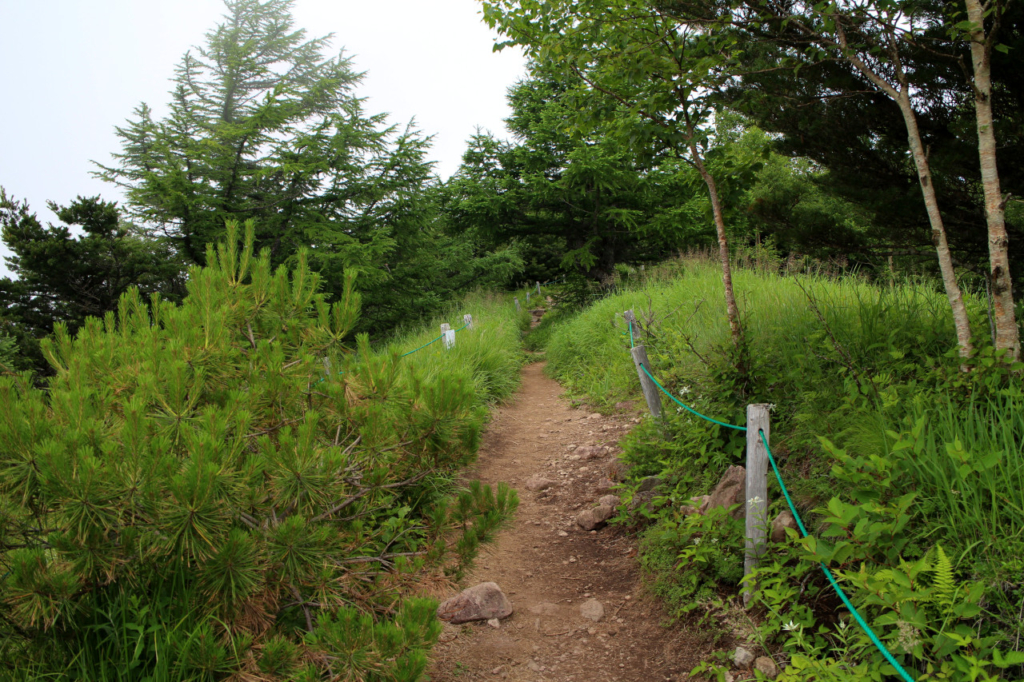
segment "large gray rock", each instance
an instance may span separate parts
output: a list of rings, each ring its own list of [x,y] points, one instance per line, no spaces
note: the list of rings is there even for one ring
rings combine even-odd
[[[599,504],[604,506],[608,506],[614,510],[618,507],[621,502],[620,498],[616,495],[603,495],[599,500]]]
[[[740,502],[740,507],[732,514],[736,518],[743,518],[745,514],[744,503],[746,498],[745,481],[746,475],[745,468],[741,466],[731,466],[724,475],[709,497],[700,507],[699,513],[705,514],[711,509],[718,507],[728,508]]]
[[[614,509],[608,506],[602,504],[595,508],[583,510],[577,515],[576,522],[585,531],[595,530],[605,525],[606,520],[614,515]]]
[[[786,529],[790,529],[797,530],[798,528],[795,518],[790,511],[786,510],[778,515],[772,522],[770,537],[772,542],[777,543],[785,541],[788,537]]]
[[[527,490],[536,492],[544,490],[555,485],[555,482],[538,475],[534,475],[526,481],[525,486]]]
[[[513,613],[512,605],[496,583],[492,582],[485,582],[467,589],[442,603],[437,610],[437,615],[440,620],[456,624],[474,621],[506,618]]]

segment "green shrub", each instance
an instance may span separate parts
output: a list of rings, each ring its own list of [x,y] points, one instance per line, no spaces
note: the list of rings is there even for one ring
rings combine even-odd
[[[478,318],[476,330],[461,333],[455,352],[400,359],[397,353],[375,353],[361,336],[356,354],[343,342],[358,317],[358,299],[348,279],[342,299],[330,304],[317,292],[319,280],[300,257],[296,270],[271,272],[268,255],[253,256],[251,225],[241,251],[232,227],[226,244],[207,253],[208,266],[190,270],[187,297],[179,307],[154,299],[148,308],[133,289],[121,298],[118,314],[88,321],[75,339],[61,329],[43,347],[57,374],[46,391],[36,388],[28,375],[0,377],[0,665],[10,678],[211,680],[246,677],[307,680],[342,674],[369,680],[415,680],[425,670],[426,652],[439,634],[432,600],[412,598],[425,570],[457,572],[517,504],[513,491],[479,486],[451,496],[453,473],[473,457],[487,413],[485,402],[508,392],[520,365],[518,323],[501,305],[498,320]]]

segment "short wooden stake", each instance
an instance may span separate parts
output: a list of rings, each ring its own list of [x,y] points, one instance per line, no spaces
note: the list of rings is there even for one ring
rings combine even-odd
[[[442,339],[445,349],[451,349],[455,344],[455,333],[447,323],[442,323],[440,327],[442,335]]]
[[[529,291],[527,291],[525,295],[526,304],[529,305],[531,295]]]
[[[768,522],[767,478],[769,463],[767,452],[761,439],[760,432],[764,432],[765,440],[769,440],[770,432],[769,404],[754,404],[747,407],[746,509],[744,575],[748,576],[757,565],[760,558],[765,553]],[[745,583],[743,590],[743,601],[746,608],[756,589],[756,585]]]
[[[656,418],[660,417],[662,408],[659,390],[651,379],[644,370],[645,366],[650,372],[650,366],[644,345],[637,345],[630,350],[640,379],[643,394],[646,400],[652,416]]]
[[[541,295],[541,284],[538,280],[536,283],[536,292],[538,296]]]
[[[638,329],[635,316],[631,309],[624,312],[623,316],[627,324],[627,332],[632,340]]]
[[[521,305],[519,300],[517,296],[514,299],[516,311],[521,313]]]
[[[471,314],[464,314],[463,318],[465,327],[467,329],[473,329],[473,319]]]

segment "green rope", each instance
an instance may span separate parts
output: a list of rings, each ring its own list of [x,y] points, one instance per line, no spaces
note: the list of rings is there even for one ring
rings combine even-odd
[[[399,357],[405,357],[421,350],[444,338],[444,333],[442,335],[415,349],[403,354]],[[468,322],[458,329],[454,330],[456,333],[465,329],[468,325]]]
[[[442,339],[444,335],[442,335],[415,349],[399,356],[400,358],[405,357],[425,348]],[[461,327],[455,330],[456,333],[468,328],[468,322]],[[318,384],[326,380],[326,377],[322,377],[317,383]],[[340,371],[336,374],[340,375],[345,373],[344,371]]]
[[[630,345],[631,349],[635,347],[633,332],[633,326],[631,321],[627,323],[629,327]]]
[[[403,354],[398,357],[405,357],[425,348],[442,339],[444,335],[440,335],[442,336],[437,337],[425,344],[415,349]]]
[[[914,680],[886,648],[850,601],[846,594],[838,584],[833,575],[824,563],[819,563],[822,569],[831,585],[843,602],[853,615],[859,625],[869,637],[877,649],[896,670],[906,682],[915,682]],[[799,515],[784,483],[763,431],[759,429],[759,434],[785,498],[803,536],[807,537],[809,535]]]
[[[672,400],[681,407],[687,410],[693,414],[705,420],[721,426],[741,431],[747,431],[746,427],[733,425],[716,420],[699,413],[677,399],[670,393],[659,383],[642,363],[639,366],[659,389]]]

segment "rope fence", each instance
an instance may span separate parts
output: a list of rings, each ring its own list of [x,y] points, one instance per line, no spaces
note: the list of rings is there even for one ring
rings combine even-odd
[[[455,330],[445,329],[450,326],[446,324],[441,324],[442,330],[441,335],[410,351],[401,354],[398,358],[404,358],[426,348],[439,341],[447,337],[452,340],[450,343],[446,342],[445,347],[449,348],[454,345],[454,334],[473,327],[472,315],[468,314],[463,316],[464,322],[463,326]],[[327,380],[328,376],[324,376],[317,381],[315,385]],[[341,375],[347,373],[344,371],[339,371],[336,375]]]
[[[658,417],[661,412],[660,399],[654,389],[658,389],[676,404],[699,418],[723,427],[748,433],[747,447],[746,526],[747,533],[744,578],[748,577],[757,564],[757,560],[764,551],[764,545],[767,505],[767,493],[762,497],[755,494],[751,484],[763,489],[766,483],[765,476],[751,476],[752,472],[765,471],[764,458],[769,463],[781,488],[783,495],[803,537],[809,534],[793,502],[769,445],[767,432],[769,411],[766,405],[748,405],[748,426],[732,425],[704,415],[682,402],[668,391],[649,371],[645,346],[636,344],[633,326],[637,323],[632,310],[623,313],[629,329],[630,350],[637,368],[642,388],[652,415]],[[820,566],[830,585],[876,648],[891,665],[905,682],[916,682],[885,646],[852,603],[827,566],[821,561]],[[748,584],[744,591],[744,605],[750,601],[752,587]],[[752,438],[751,428],[756,428],[757,438]],[[754,425],[755,419],[764,423]]]

